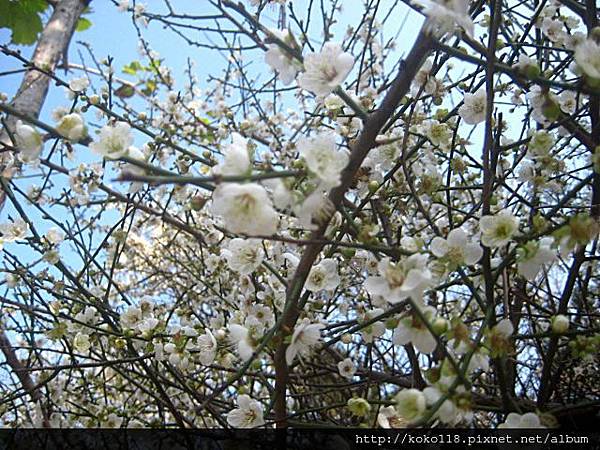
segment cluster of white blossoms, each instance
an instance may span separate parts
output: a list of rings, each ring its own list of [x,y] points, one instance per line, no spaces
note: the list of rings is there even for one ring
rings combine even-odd
[[[585,315],[575,301],[556,309],[558,287],[567,278],[584,281],[564,270],[577,259],[570,251],[584,252],[579,272],[595,273],[598,221],[589,214],[588,181],[599,168],[600,147],[595,149],[587,110],[600,83],[600,47],[597,29],[583,34],[584,24],[553,0],[542,6],[533,29],[535,40],[513,33],[524,29],[514,15],[528,10],[527,1],[514,8],[503,2],[504,20],[498,41],[493,103],[482,85],[484,28],[491,27],[488,4],[474,9],[468,0],[413,0],[413,6],[427,16],[423,32],[433,34],[416,67],[387,63],[405,52],[400,39],[384,39],[382,15],[367,16],[357,30],[352,23],[336,43],[330,28],[319,43],[298,26],[264,33],[240,34],[239,49],[230,49],[227,75],[206,88],[190,62],[185,85],[174,81],[164,59],[147,49],[122,71],[137,80],[116,90],[103,86],[92,96],[88,75],[67,82],[71,105],[53,111],[52,125],[18,120],[14,134],[14,160],[2,170],[12,175],[16,201],[28,201],[40,211],[28,222],[8,206],[9,221],[0,225],[0,246],[5,245],[5,286],[23,305],[44,316],[43,336],[35,329],[29,340],[75,361],[70,373],[81,386],[103,375],[107,392],[79,389],[94,416],[92,426],[155,425],[154,397],[136,384],[145,371],[135,369],[123,378],[118,365],[148,363],[176,408],[194,411],[221,386],[225,388],[212,405],[232,428],[256,428],[272,421],[272,377],[287,363],[287,415],[306,421],[318,397],[314,415],[344,424],[390,428],[438,424],[449,426],[489,423],[500,428],[542,427],[554,396],[538,411],[515,398],[520,414],[487,409],[500,398],[496,361],[509,362],[514,383],[526,383],[533,396],[546,363],[543,343],[548,335],[559,340],[562,357],[572,351],[577,369],[595,359],[600,340],[587,336]],[[489,113],[499,142],[491,193],[482,186],[481,133]],[[59,388],[48,382],[48,393],[56,407],[50,424],[82,425],[79,411],[65,423]],[[370,122],[398,91],[401,95],[388,117],[371,136]],[[148,181],[133,183],[125,195],[118,191],[114,175],[120,171]],[[209,409],[188,419],[204,426],[225,426]],[[152,17],[140,3],[120,2],[140,23]],[[414,386],[397,391],[389,372],[408,377],[413,370]],[[40,254],[31,262],[9,247],[27,245]],[[87,146],[98,157],[93,163],[75,153],[77,146]],[[264,63],[245,51],[248,36],[256,52],[266,49]],[[76,361],[100,361],[100,368],[75,370]],[[458,32],[469,46],[445,48]],[[56,208],[65,208],[65,218],[46,218]],[[270,13],[262,0],[256,20]],[[321,386],[342,386],[321,397]],[[64,255],[83,262],[81,273]],[[44,181],[21,189],[34,175]],[[53,144],[53,151],[42,156],[45,141]],[[164,409],[164,422],[174,423],[172,413]],[[588,297],[598,290],[591,275]],[[135,111],[138,101],[147,102],[148,110]],[[116,73],[109,60],[101,73]],[[415,75],[396,86],[408,69]],[[41,423],[42,411],[31,415],[35,424]],[[63,363],[51,356],[39,364]],[[367,135],[370,148],[357,148]],[[550,50],[538,51],[540,37]],[[365,380],[372,386],[360,397]],[[136,101],[127,102],[132,85]],[[37,226],[51,219],[53,228]],[[68,385],[61,373],[56,384]]]
[[[282,48],[276,43],[270,44],[265,56],[265,61],[279,76],[284,84],[289,84],[298,76],[298,85],[302,88],[312,92],[320,98],[324,98],[338,87],[346,78],[354,66],[354,58],[350,53],[344,52],[341,45],[327,41],[319,53],[311,53],[305,56],[302,65],[295,56],[289,54],[287,49]],[[288,30],[272,30],[272,34],[292,49],[299,50],[293,36]],[[297,73],[302,70],[301,74],[297,76]]]
[[[369,276],[365,282],[365,288],[369,294],[376,296],[380,296],[390,303],[397,303],[410,297],[414,302],[421,303],[424,291],[430,287],[432,283],[432,275],[427,266],[428,256],[423,254],[415,254],[394,263],[390,258],[385,258],[380,261],[378,266],[379,276]]]
[[[326,189],[338,186],[341,182],[340,177],[341,171],[347,166],[349,158],[348,154],[345,150],[339,151],[337,149],[335,133],[321,133],[311,138],[301,138],[298,143],[298,147],[300,155],[304,160],[310,172],[319,179],[320,187]]]

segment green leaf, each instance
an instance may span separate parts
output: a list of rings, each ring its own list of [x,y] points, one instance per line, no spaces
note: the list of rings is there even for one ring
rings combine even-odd
[[[136,75],[137,71],[141,70],[143,67],[139,61],[133,61],[129,64],[124,66],[121,72],[131,75]]]
[[[153,94],[157,87],[156,83],[154,81],[150,80],[149,80],[147,81],[146,82],[146,86],[142,91],[145,95],[149,96]]]
[[[80,32],[88,29],[92,26],[92,22],[88,19],[83,17],[78,20],[76,27],[76,31]]]
[[[132,86],[123,84],[119,88],[115,90],[115,95],[119,97],[120,98],[128,98],[132,97],[135,93],[135,89]]]
[[[39,34],[43,29],[43,24],[40,14],[46,10],[49,4],[42,0],[0,0],[0,28],[8,28],[12,31],[11,38],[12,43],[22,45],[30,45],[35,43]]]

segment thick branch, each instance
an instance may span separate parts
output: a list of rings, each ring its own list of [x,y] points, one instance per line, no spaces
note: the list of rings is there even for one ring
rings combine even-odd
[[[431,37],[421,32],[416,41],[379,108],[369,116],[365,123],[364,128],[356,142],[351,145],[351,152],[349,164],[342,172],[341,183],[338,187],[332,189],[329,194],[329,199],[336,209],[341,205],[346,191],[350,188],[356,173],[361,166],[369,151],[376,146],[376,138],[387,121],[392,115],[402,99],[407,93],[416,74],[433,45]],[[288,289],[286,301],[289,307],[283,320],[282,330],[292,330],[300,314],[301,308],[299,304],[300,294],[314,262],[323,248],[323,244],[318,243],[307,246]],[[277,349],[275,357],[276,381],[275,404],[275,418],[278,427],[286,427],[286,401],[285,397],[288,373],[288,369],[285,359],[286,344],[282,340]],[[318,241],[322,239],[331,218],[330,216],[312,234],[310,239]]]

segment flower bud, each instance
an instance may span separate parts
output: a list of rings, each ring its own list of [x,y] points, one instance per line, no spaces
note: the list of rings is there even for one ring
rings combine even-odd
[[[371,409],[370,404],[365,399],[361,398],[352,398],[348,400],[347,405],[348,410],[355,416],[359,417],[363,417],[368,415]]]
[[[564,334],[569,328],[569,319],[564,315],[560,314],[552,317],[551,323],[552,331],[556,334]]]

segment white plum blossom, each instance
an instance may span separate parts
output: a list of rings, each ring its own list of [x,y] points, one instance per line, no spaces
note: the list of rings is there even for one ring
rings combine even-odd
[[[427,59],[421,66],[414,79],[411,86],[411,91],[412,95],[417,96],[417,95],[421,89],[427,94],[432,95],[442,95],[445,89],[443,82],[437,78],[432,74],[433,62],[431,59]]]
[[[541,28],[544,34],[554,43],[563,44],[567,35],[566,31],[564,29],[564,25],[562,21],[554,19],[550,17],[545,17],[541,24]]]
[[[467,408],[459,408],[455,403],[455,402],[448,398],[441,404],[435,414],[435,416],[443,423],[453,426],[462,421],[470,422],[473,417],[473,411]],[[423,390],[428,406],[433,405],[438,403],[442,397],[443,393],[437,386],[429,386]],[[458,386],[456,391],[460,394],[465,392],[464,386]]]
[[[551,122],[547,116],[549,108],[548,105],[556,104],[558,101],[558,97],[551,91],[547,91],[536,85],[531,87],[526,97],[529,99],[532,108],[531,117],[537,122],[547,127]]]
[[[325,189],[338,186],[341,182],[340,178],[341,172],[346,166],[349,160],[348,154],[345,150],[339,151],[337,149],[335,133],[321,133],[310,138],[302,138],[298,144],[299,153],[304,159],[308,168],[320,181],[321,187]]]
[[[322,260],[318,265],[313,266],[306,280],[305,287],[308,291],[315,292],[323,290],[334,290],[340,283],[340,277],[338,273],[338,265],[336,260],[327,258]]]
[[[197,337],[198,356],[201,364],[207,366],[213,363],[215,359],[216,355],[217,347],[217,342],[211,330],[207,328],[205,331],[205,333]]]
[[[426,398],[422,391],[412,388],[410,389],[403,389],[395,396],[395,408],[399,416],[409,422],[413,422],[419,419],[423,415],[426,410]]]
[[[250,308],[248,318],[252,317],[261,324],[269,326],[273,324],[275,317],[273,312],[268,306],[256,304]]]
[[[21,120],[18,120],[15,128],[15,136],[17,148],[19,149],[19,156],[22,162],[29,163],[36,161],[40,156],[43,144],[41,135],[32,127],[23,123]]]
[[[326,108],[330,111],[337,111],[341,110],[344,106],[345,104],[344,102],[338,95],[334,94],[330,94],[325,98],[323,103]]]
[[[242,360],[246,361],[253,355],[254,349],[249,330],[245,327],[241,325],[237,324],[230,324],[228,327],[230,341],[237,346],[237,350],[238,354]]]
[[[223,161],[213,168],[213,172],[215,175],[228,176],[247,175],[251,170],[251,163],[248,148],[248,140],[239,134],[234,132],[232,135],[232,143],[225,146],[222,151],[224,156]]]
[[[349,358],[345,358],[344,360],[340,361],[337,365],[339,373],[341,376],[351,380],[356,372],[357,368],[353,361]]]
[[[385,324],[381,321],[377,321],[372,323],[366,327],[362,328],[360,333],[363,339],[367,343],[372,343],[375,337],[380,337],[384,335],[386,330]],[[367,322],[383,314],[384,310],[380,308],[376,308],[370,311],[366,311],[362,320],[362,321]]]
[[[416,241],[413,237],[409,236],[403,236],[400,241],[400,244],[401,248],[407,251],[412,253],[416,253],[419,249]]]
[[[90,349],[91,345],[90,339],[89,335],[81,332],[80,332],[75,335],[73,342],[73,345],[76,350],[81,353],[85,353],[86,352]]]
[[[226,258],[230,268],[242,275],[246,275],[251,273],[259,267],[263,260],[264,256],[264,251],[260,240],[235,238],[230,241],[227,248],[222,253]]]
[[[119,416],[115,413],[110,413],[101,423],[102,428],[120,428],[123,421],[123,418]]]
[[[1,242],[12,242],[23,239],[27,234],[29,230],[29,225],[24,219],[20,218],[8,223],[0,224],[0,233],[2,233]]]
[[[311,323],[308,318],[304,318],[295,328],[291,338],[291,341],[286,350],[286,361],[288,365],[291,365],[293,361],[298,354],[303,355],[307,354],[310,350],[310,348],[317,344],[321,338],[321,331],[324,327],[324,325],[320,323]]]
[[[296,75],[302,66],[292,55],[290,55],[276,43],[268,44],[268,49],[265,55],[265,62],[270,66],[272,70],[278,73],[280,79],[284,85],[288,85],[292,83],[296,77]],[[271,33],[277,37],[280,40],[292,48],[296,47],[295,41],[293,35],[286,29],[284,30],[271,30]]]
[[[266,191],[262,186],[254,183],[243,184],[233,183],[223,183],[213,193],[212,213],[223,218],[224,225],[230,232],[254,235],[271,235],[276,232],[279,219],[278,214],[273,208]]]
[[[519,219],[506,210],[502,210],[499,214],[493,215],[488,215],[481,217],[479,224],[481,231],[481,241],[484,246],[492,248],[500,247],[509,243],[513,237],[518,233],[519,223]]]
[[[562,314],[558,314],[552,318],[551,323],[551,329],[554,333],[558,334],[562,334],[567,332],[570,326],[570,322],[568,317]]]
[[[600,80],[600,44],[591,38],[588,38],[576,47],[574,56],[578,67],[586,76],[595,80]]]
[[[435,236],[431,243],[431,250],[434,255],[439,258],[443,258],[447,260],[453,265],[457,266],[462,264],[471,265],[475,264],[482,256],[483,250],[478,243],[468,241],[466,233],[461,228],[457,228],[450,231],[446,239]]]
[[[79,78],[75,78],[70,80],[69,83],[69,87],[72,91],[79,92],[85,91],[90,84],[89,79],[86,77],[81,77]]]
[[[317,229],[317,224],[322,223],[323,219],[330,217],[336,209],[323,190],[317,189],[306,197],[302,203],[294,208],[294,212],[296,215],[300,226],[307,229]]]
[[[464,122],[471,125],[475,125],[485,120],[486,116],[487,96],[485,88],[480,88],[476,93],[466,93],[464,97],[463,105],[459,107],[458,111]]]
[[[394,331],[393,340],[394,344],[399,345],[405,345],[411,342],[419,352],[428,354],[434,351],[437,344],[436,340],[427,327],[415,313],[402,317]],[[435,308],[431,307],[425,307],[420,309],[422,313],[431,325],[436,314]]]
[[[518,249],[518,255],[517,259],[518,265],[518,271],[520,275],[531,281],[535,279],[543,265],[552,263],[556,257],[556,253],[551,247],[554,241],[554,239],[550,237],[544,237],[539,242],[531,241],[528,242]]]
[[[87,128],[83,119],[81,115],[77,113],[70,113],[62,116],[56,127],[57,131],[63,136],[73,142],[77,142],[87,136]]]
[[[138,328],[142,333],[150,332],[156,328],[159,324],[159,320],[154,317],[150,317],[143,320],[143,321],[139,323]]]
[[[126,155],[133,141],[133,137],[131,133],[131,126],[125,122],[118,122],[113,125],[106,125],[101,129],[99,139],[97,142],[92,142],[89,146],[93,152],[108,159],[118,159]]]
[[[507,428],[511,429],[520,428],[525,428],[529,429],[538,428],[547,428],[542,425],[541,424],[539,416],[537,414],[529,412],[522,415],[513,412],[508,414],[505,420],[502,424],[498,425],[498,428],[502,429]]]
[[[535,72],[539,73],[539,69],[536,60],[530,57],[523,53],[519,55],[518,61],[515,65],[519,71],[526,75],[533,74],[531,73]]]
[[[354,58],[351,54],[344,52],[341,46],[336,43],[328,42],[323,47],[320,53],[312,53],[307,55],[304,59],[304,65],[305,71],[298,76],[298,84],[302,88],[312,92],[320,97],[325,97],[344,81],[350,72],[354,64]]]
[[[255,428],[264,425],[263,410],[261,403],[245,394],[241,394],[237,400],[238,407],[227,414],[227,421],[229,425],[235,428]]]
[[[380,427],[385,429],[396,428],[404,428],[407,424],[406,420],[400,416],[395,407],[390,405],[391,406],[384,407],[380,409],[377,418],[377,422]]]
[[[573,91],[565,90],[558,96],[558,100],[561,110],[569,114],[573,114],[576,112],[578,105],[578,96]]]
[[[420,302],[424,291],[431,285],[432,279],[431,273],[427,267],[427,255],[421,254],[415,254],[394,263],[390,258],[385,258],[380,261],[378,265],[379,276],[373,276],[368,278],[365,282],[365,288],[369,294],[383,297],[386,300],[391,303],[397,303],[410,297],[416,302]]]
[[[532,159],[548,156],[550,151],[554,145],[556,141],[556,139],[554,135],[545,130],[537,130],[530,133],[530,139],[528,145],[528,153]]]
[[[146,168],[136,164],[127,162],[122,165],[121,175],[131,174],[140,176],[146,174]],[[126,156],[131,159],[139,161],[141,163],[146,163],[146,156],[144,152],[136,147],[132,145],[127,150]],[[143,186],[143,182],[131,182],[130,192],[137,192]]]
[[[473,35],[474,24],[469,14],[469,4],[468,0],[414,0],[414,4],[424,7],[424,13],[428,18],[426,25],[427,29],[436,34],[442,35],[448,32],[453,33],[460,27],[469,35]]]
[[[424,133],[434,145],[445,151],[449,150],[449,147],[452,141],[452,137],[453,133],[449,126],[445,123],[441,123],[436,120],[431,120],[426,123],[423,128]]]

